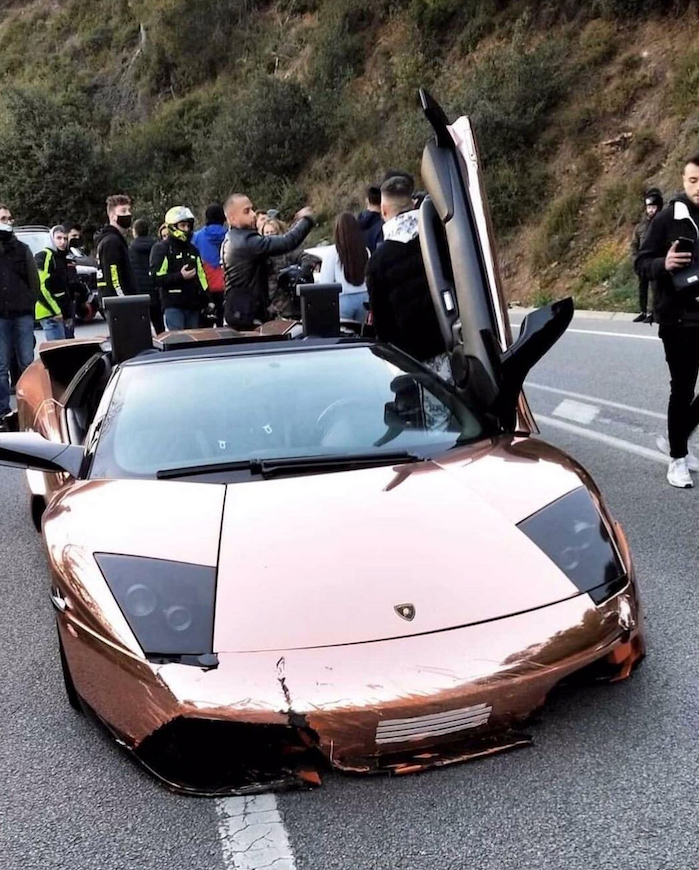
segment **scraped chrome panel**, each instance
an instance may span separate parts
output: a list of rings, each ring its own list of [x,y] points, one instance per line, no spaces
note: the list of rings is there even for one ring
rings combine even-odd
[[[492,705],[480,704],[474,706],[432,715],[402,719],[386,720],[379,723],[376,733],[376,744],[398,743],[411,740],[442,736],[464,730],[478,727],[487,723],[492,711]]]

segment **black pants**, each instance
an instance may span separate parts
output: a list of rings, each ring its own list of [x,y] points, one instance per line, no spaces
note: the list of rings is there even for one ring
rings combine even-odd
[[[224,327],[224,314],[225,294],[222,292],[211,292],[210,295],[216,310],[216,321],[215,325],[218,327]]]
[[[159,299],[151,296],[150,311],[150,319],[156,335],[157,335],[165,331],[164,319],[161,304]]]
[[[671,378],[671,389],[668,407],[668,430],[671,458],[679,458],[686,456],[688,452],[688,438],[699,423],[699,397],[695,397],[695,390],[699,369],[699,323],[695,326],[660,326],[659,335],[663,343]]]
[[[638,290],[639,296],[639,311],[646,314],[648,310],[648,300],[649,282],[647,278],[639,277],[639,286]]]

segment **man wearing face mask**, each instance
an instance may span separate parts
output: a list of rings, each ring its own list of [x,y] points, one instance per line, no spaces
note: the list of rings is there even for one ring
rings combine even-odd
[[[129,258],[126,236],[132,224],[131,201],[129,197],[124,195],[114,195],[107,198],[106,205],[109,224],[98,231],[95,237],[98,266],[98,288],[101,298],[107,297],[138,294],[138,287]]]
[[[35,319],[40,322],[47,341],[74,338],[74,299],[79,290],[79,284],[75,265],[69,257],[67,230],[62,226],[55,226],[50,230],[51,247],[37,253],[35,258],[40,280],[40,297],[35,306]]]
[[[20,375],[33,360],[34,334],[34,307],[39,295],[39,279],[35,263],[30,249],[16,238],[13,231],[14,222],[10,210],[0,203],[0,428],[2,428],[2,418],[11,413],[9,371],[12,360],[17,360]]]
[[[164,219],[168,229],[168,237],[153,246],[150,257],[150,272],[160,296],[166,330],[172,331],[198,328],[201,324],[201,313],[203,309],[215,317],[215,307],[208,290],[208,283],[199,252],[192,242],[194,223],[194,216],[189,208],[182,206],[170,208]]]

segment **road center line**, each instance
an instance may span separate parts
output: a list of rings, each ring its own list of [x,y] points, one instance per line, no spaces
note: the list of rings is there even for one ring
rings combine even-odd
[[[278,809],[276,798],[272,793],[220,799],[215,802],[218,815],[218,831],[222,846],[225,870],[265,870],[269,868],[276,870],[297,870],[288,836]]]
[[[631,339],[641,340],[660,341],[659,337],[655,335],[638,335],[627,333],[615,332],[599,330],[569,328],[565,331],[564,335],[571,333],[613,337]],[[511,322],[512,327],[519,327],[522,323]]]
[[[606,406],[620,410],[626,411],[664,421],[666,420],[666,414],[632,406],[600,398],[565,390],[555,388],[540,384],[527,381],[525,384],[525,391],[531,388],[542,391],[575,399],[593,404]]]
[[[536,420],[548,426],[610,446],[663,465],[667,465],[669,461],[668,457],[658,451],[635,444],[603,433],[539,414],[535,414]]]

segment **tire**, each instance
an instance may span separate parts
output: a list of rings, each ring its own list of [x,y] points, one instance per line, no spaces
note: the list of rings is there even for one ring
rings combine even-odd
[[[70,706],[78,712],[82,712],[82,707],[79,696],[75,688],[70,672],[59,631],[58,637],[60,660],[65,690]]]

